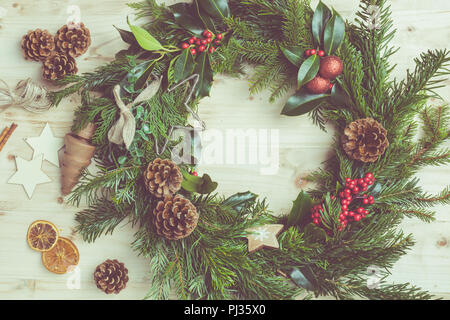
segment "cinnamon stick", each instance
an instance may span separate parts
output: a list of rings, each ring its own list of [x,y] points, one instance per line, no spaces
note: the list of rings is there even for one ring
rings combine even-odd
[[[15,130],[16,129],[18,125],[14,123],[13,123],[7,132],[4,138],[0,142],[0,152],[1,152],[3,148]]]
[[[6,135],[9,130],[9,127],[6,127],[2,132],[0,136],[0,143],[2,142]]]

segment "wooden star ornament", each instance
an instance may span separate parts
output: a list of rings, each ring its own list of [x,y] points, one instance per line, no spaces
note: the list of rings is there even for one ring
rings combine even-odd
[[[31,199],[35,189],[38,184],[46,183],[52,181],[41,169],[43,158],[43,154],[29,161],[27,161],[21,158],[17,157],[15,158],[17,167],[17,172],[9,179],[8,184],[22,184],[29,198]]]
[[[47,123],[39,137],[32,137],[25,140],[34,150],[33,158],[43,154],[43,159],[48,161],[58,167],[60,166],[59,164],[58,151],[63,147],[64,143],[64,138],[56,138],[53,134],[49,124]]]
[[[284,225],[280,224],[270,224],[247,229],[246,231],[251,233],[247,236],[248,242],[248,247],[249,253],[260,249],[264,247],[279,248],[279,244],[277,239],[277,235],[283,230]]]

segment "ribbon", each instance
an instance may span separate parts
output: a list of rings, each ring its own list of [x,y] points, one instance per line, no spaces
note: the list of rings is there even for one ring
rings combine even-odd
[[[113,90],[115,101],[120,111],[120,115],[117,121],[110,129],[108,133],[108,138],[110,142],[119,145],[124,143],[127,151],[134,139],[136,128],[136,120],[131,110],[133,106],[147,100],[151,99],[158,91],[161,85],[162,77],[152,82],[138,95],[134,101],[127,105],[121,100],[120,93],[121,88],[120,85],[116,85]]]
[[[48,110],[51,105],[47,98],[47,88],[36,83],[30,78],[27,79],[19,81],[14,89],[11,89],[5,81],[0,79],[3,86],[0,86],[0,107],[3,111],[12,106],[21,107],[31,112],[40,113]]]

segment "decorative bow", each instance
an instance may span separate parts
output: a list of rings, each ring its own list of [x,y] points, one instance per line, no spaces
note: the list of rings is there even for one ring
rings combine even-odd
[[[134,138],[136,129],[136,121],[131,109],[134,105],[152,98],[156,94],[160,87],[162,79],[161,77],[151,83],[138,95],[134,101],[127,105],[125,105],[120,96],[120,92],[121,88],[119,84],[115,86],[113,92],[116,103],[120,110],[120,116],[116,123],[111,127],[108,133],[108,138],[110,142],[118,145],[125,144],[126,149],[129,149]]]
[[[11,89],[7,83],[0,79],[3,86],[0,86],[0,108],[4,108],[4,110],[12,106],[21,107],[31,112],[39,113],[48,110],[51,105],[47,98],[47,88],[36,83],[30,78],[19,81],[14,89]]]

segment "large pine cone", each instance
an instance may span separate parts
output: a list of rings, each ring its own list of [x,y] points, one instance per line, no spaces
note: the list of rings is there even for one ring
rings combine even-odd
[[[149,163],[144,175],[144,179],[147,190],[156,197],[161,198],[166,196],[173,195],[181,188],[181,183],[183,178],[180,170],[176,164],[172,161],[168,159],[164,159],[156,158],[153,162]]]
[[[78,57],[86,52],[91,43],[90,33],[89,29],[81,22],[79,27],[71,29],[66,25],[62,26],[58,31],[56,35],[56,46],[58,50],[67,54],[73,57]]]
[[[343,148],[350,158],[364,162],[375,162],[385,151],[389,145],[389,142],[387,138],[387,132],[381,124],[372,118],[366,118],[364,119],[360,119],[350,123],[344,130],[344,134],[341,138]]]
[[[22,37],[21,45],[24,55],[27,60],[32,60],[36,61],[45,60],[55,49],[55,40],[53,36],[46,30],[37,29],[29,32]]]
[[[63,54],[64,53],[53,52],[51,56],[46,59],[43,64],[43,77],[48,80],[55,80],[62,79],[64,76],[77,73],[78,71],[75,60],[70,56]]]
[[[123,263],[121,263],[117,260],[111,260],[109,259],[97,266],[97,267],[94,273],[94,280],[98,288],[108,294],[114,293],[117,294],[123,289],[125,288],[127,283],[129,279],[128,275],[128,271],[125,267]]]
[[[198,222],[199,217],[195,206],[187,199],[180,195],[176,195],[175,197],[169,196],[159,202],[153,212],[154,214],[154,221],[158,234],[170,240],[178,240],[186,237],[190,235],[196,227]]]

